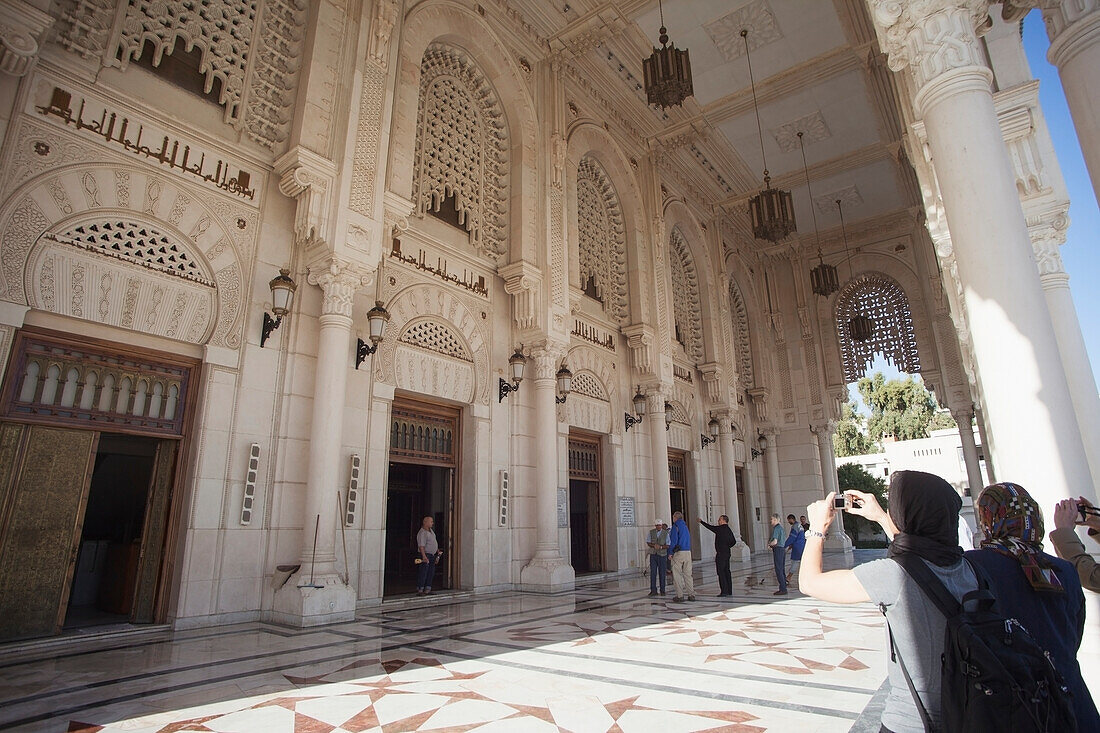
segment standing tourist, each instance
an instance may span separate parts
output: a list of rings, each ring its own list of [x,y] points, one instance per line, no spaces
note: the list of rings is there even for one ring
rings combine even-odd
[[[1089,536],[1100,541],[1100,515],[1096,514],[1096,510],[1084,497],[1076,499],[1064,499],[1056,505],[1054,513],[1054,529],[1049,536],[1058,556],[1070,562],[1075,567],[1082,587],[1095,592],[1100,592],[1100,566],[1088,552],[1075,531],[1075,526],[1082,524],[1089,527],[1088,532]]]
[[[416,537],[421,562],[418,568],[417,587],[417,595],[429,595],[437,563],[443,553],[439,548],[437,539],[433,529],[434,519],[430,516],[425,516],[422,521],[422,526]]]
[[[985,536],[978,549],[965,553],[966,558],[984,571],[1002,614],[1018,620],[1042,649],[1048,653],[1071,693],[1075,716],[1080,731],[1100,731],[1100,717],[1082,676],[1077,657],[1085,625],[1085,602],[1077,572],[1071,563],[1042,552],[1044,520],[1039,506],[1024,488],[1016,484],[1004,482],[985,487],[976,504],[979,525]]]
[[[772,528],[768,545],[772,550],[773,554],[774,570],[780,588],[772,595],[784,595],[788,593],[785,567],[786,549],[784,545],[785,541],[785,535],[779,513],[773,513],[769,516]]]
[[[711,525],[700,518],[699,523],[715,534],[714,544],[715,548],[715,563],[720,589],[719,597],[732,597],[732,580],[730,566],[731,549],[736,543],[736,538],[728,523],[728,516],[723,514],[719,517],[717,525]]]
[[[692,571],[691,542],[690,533],[682,514],[678,511],[673,514],[673,523],[669,537],[669,552],[676,595],[673,600],[677,602],[688,601],[695,601]]]
[[[651,586],[649,596],[658,596],[658,578],[660,588],[659,595],[664,596],[666,592],[666,571],[668,558],[669,540],[669,532],[662,520],[658,519],[654,523],[654,528],[649,531],[647,542],[647,552],[649,556],[650,586]]]
[[[803,555],[805,544],[805,531],[802,525],[795,518],[794,514],[787,514],[787,520],[791,530],[784,544],[785,550],[790,550],[791,554],[791,564],[790,569],[786,574],[786,582],[789,584],[792,578],[797,572],[799,564]]]

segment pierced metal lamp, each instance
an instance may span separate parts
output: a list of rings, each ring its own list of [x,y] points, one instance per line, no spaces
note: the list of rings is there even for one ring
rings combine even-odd
[[[659,39],[662,48],[654,47],[651,56],[643,61],[644,84],[648,103],[663,108],[682,105],[685,98],[693,95],[693,86],[688,49],[681,50],[670,44],[663,16],[663,7],[659,1],[661,23]]]

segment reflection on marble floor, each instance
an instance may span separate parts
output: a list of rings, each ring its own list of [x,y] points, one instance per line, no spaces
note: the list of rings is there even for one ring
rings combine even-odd
[[[822,604],[796,594],[775,600],[768,585],[749,590],[742,581],[734,599],[718,598],[711,565],[696,563],[698,602],[681,604],[647,597],[648,581],[640,577],[580,588],[576,593],[548,596],[508,593],[450,605],[444,597],[426,599],[422,607],[388,611],[385,606],[363,612],[355,622],[304,631],[256,623],[176,634],[173,640],[0,666],[0,726],[29,730],[110,731],[443,731],[682,731],[849,730],[884,680],[882,616],[870,605],[845,607]]]

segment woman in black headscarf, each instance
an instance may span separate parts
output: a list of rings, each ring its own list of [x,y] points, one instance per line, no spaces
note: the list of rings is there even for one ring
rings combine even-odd
[[[881,719],[882,730],[891,733],[923,733],[924,727],[921,716],[896,659],[903,659],[922,704],[936,726],[943,725],[940,710],[940,667],[946,619],[895,559],[907,561],[904,556],[914,556],[925,563],[957,600],[978,584],[958,545],[959,495],[946,481],[935,475],[917,471],[902,471],[892,474],[889,493],[889,513],[884,511],[873,494],[849,490],[842,495],[850,501],[844,510],[880,524],[887,536],[893,538],[888,558],[865,563],[852,570],[822,571],[822,548],[826,534],[835,517],[834,493],[806,508],[811,527],[807,532],[799,590],[816,598],[837,603],[874,602],[886,611],[897,654],[892,656],[886,643],[888,678],[891,687]]]

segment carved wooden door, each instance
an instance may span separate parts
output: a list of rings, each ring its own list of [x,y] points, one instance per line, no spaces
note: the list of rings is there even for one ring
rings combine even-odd
[[[164,546],[170,502],[175,471],[175,460],[178,442],[170,440],[161,440],[157,448],[150,488],[148,495],[132,615],[131,620],[136,623],[153,623],[156,605],[158,584],[164,553]]]
[[[0,639],[22,638],[60,633],[66,609],[98,438],[97,432],[0,422]]]

